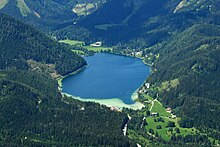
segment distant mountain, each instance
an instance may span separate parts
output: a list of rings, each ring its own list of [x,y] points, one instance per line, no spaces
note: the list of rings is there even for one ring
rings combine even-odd
[[[194,24],[201,23],[206,23],[219,24],[219,0],[208,1],[204,0],[189,0],[191,1],[181,0],[176,1],[174,0],[164,0],[166,1],[156,0],[139,1],[131,0],[112,0],[109,1],[92,14],[85,17],[81,19],[78,23],[78,25],[87,29],[91,32],[91,36],[102,39],[108,43],[129,42],[127,41],[136,40],[139,38],[145,40],[147,46],[150,46],[167,39],[171,36],[178,32],[180,32]]]
[[[77,1],[67,0],[62,1],[56,0],[6,0],[1,0],[0,5],[0,13],[5,13],[16,18],[27,22],[34,26],[38,27],[42,30],[55,30],[63,27],[68,25],[72,25],[74,24],[74,20],[78,18],[78,13],[85,13],[85,15],[89,14],[96,10],[101,4],[105,2],[104,0],[97,0],[93,1],[89,0],[79,0]]]

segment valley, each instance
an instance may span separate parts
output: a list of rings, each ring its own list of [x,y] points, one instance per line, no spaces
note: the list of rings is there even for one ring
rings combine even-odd
[[[86,102],[94,102],[105,105],[109,107],[115,111],[122,111],[126,112],[131,119],[126,126],[126,131],[125,135],[143,145],[148,146],[150,145],[149,141],[152,139],[146,137],[146,133],[144,136],[139,130],[145,130],[148,136],[150,136],[156,139],[160,139],[169,142],[175,141],[177,140],[181,142],[189,138],[194,138],[198,141],[201,139],[210,142],[216,142],[212,145],[218,145],[214,138],[206,133],[202,133],[202,132],[189,124],[186,128],[181,122],[181,118],[175,114],[175,109],[173,113],[171,108],[165,106],[157,99],[161,98],[153,98],[148,92],[154,91],[158,96],[158,91],[166,90],[168,91],[172,88],[176,88],[179,83],[178,78],[168,82],[163,82],[161,86],[156,88],[153,86],[148,89],[144,86],[146,81],[139,87],[137,89],[132,95],[132,99],[136,103],[131,105],[126,104],[121,100],[117,98],[106,99],[106,96],[111,96],[105,92],[105,96],[102,96],[103,99],[99,99],[91,98],[91,91],[100,91],[97,93],[101,94],[100,89],[103,90],[105,86],[101,86],[98,90],[91,90],[91,88],[87,88],[81,84],[82,79],[77,82],[69,82],[74,85],[73,87],[68,84],[68,88],[72,88],[76,91],[71,94],[68,94],[62,90],[64,95],[66,95],[78,100]],[[129,56],[137,58],[141,58],[143,62],[147,62],[144,64],[152,64],[151,56],[155,56],[157,59],[159,55],[152,55],[152,52],[143,55],[143,52],[133,52],[128,50],[125,52],[121,52],[120,54],[125,56]],[[80,41],[69,40],[59,41],[70,45],[77,46],[86,47],[84,42]],[[73,96],[78,92],[82,90],[84,94],[88,92],[87,98],[83,98],[79,96]],[[100,54],[101,50],[93,50],[95,53],[94,57],[98,60],[96,56]],[[136,120],[140,122],[136,129],[133,126],[133,121],[135,121],[135,125],[137,125]],[[84,87],[88,90],[78,88],[74,89],[74,87],[79,84],[81,88]],[[72,75],[72,78],[76,80],[78,75]],[[106,58],[104,58],[97,62],[105,62]],[[135,111],[131,113],[128,108]],[[98,84],[92,85],[97,88]],[[112,52],[114,57],[114,53],[111,49]],[[108,85],[105,81],[104,84]],[[87,61],[89,65],[91,63]],[[108,65],[103,67],[109,67]],[[88,78],[92,80],[92,77]],[[63,80],[62,82],[62,88],[63,86]],[[112,92],[115,93],[120,93],[118,92]],[[98,46],[94,48],[99,48]],[[85,58],[90,58],[89,56]],[[88,79],[84,81],[89,81]],[[120,79],[116,81],[121,81]],[[116,88],[119,90],[121,88]],[[109,84],[112,86],[113,84]],[[116,63],[119,64],[119,62]]]
[[[176,147],[183,146],[203,146],[207,147],[220,146],[220,96],[220,8],[220,0],[122,0],[79,0],[75,1],[69,0],[0,0],[0,51],[1,55],[0,62],[0,146],[124,146],[128,147],[139,146],[159,147],[172,146]]]

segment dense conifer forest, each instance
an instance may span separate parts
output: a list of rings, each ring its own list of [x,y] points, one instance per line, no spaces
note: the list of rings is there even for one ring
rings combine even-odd
[[[135,144],[122,134],[122,128],[127,121],[127,115],[124,113],[111,111],[108,107],[93,103],[84,103],[65,96],[62,97],[58,87],[57,81],[50,75],[50,71],[41,69],[37,70],[32,67],[29,60],[40,65],[55,65],[54,69],[59,74],[64,75],[77,69],[85,65],[84,59],[73,53],[70,48],[53,40],[32,28],[24,24],[5,15],[1,15],[0,18],[0,49],[1,55],[0,66],[0,146],[91,146],[96,146],[100,145],[105,146],[131,146]]]
[[[0,5],[0,12],[8,15],[0,14],[0,51],[1,55],[0,66],[0,146],[89,146],[135,146],[137,142],[146,146],[210,146],[220,144],[220,128],[219,124],[220,102],[220,45],[220,0],[141,0],[108,0],[100,5],[99,9],[86,16],[77,16],[72,9],[76,2],[66,0],[61,2],[54,0],[50,1],[38,0],[40,1],[25,0],[26,6],[21,9],[17,5],[16,0],[9,0],[6,6]],[[92,56],[94,52],[79,46],[71,46],[59,43],[56,41],[66,39],[82,41],[87,45],[100,40],[105,45],[112,46],[111,53],[141,58],[147,64],[151,66],[151,74],[146,82],[150,83],[150,88],[140,94],[139,101],[145,102],[146,96],[160,101],[166,107],[171,107],[174,114],[180,118],[176,124],[183,128],[198,131],[193,135],[181,135],[178,129],[174,131],[170,129],[172,133],[170,140],[164,140],[153,129],[145,130],[139,126],[147,126],[147,121],[143,123],[143,117],[152,118],[147,106],[141,110],[136,111],[125,109],[121,112],[110,111],[107,107],[92,103],[85,103],[60,95],[56,78],[70,73],[81,68],[87,64],[84,59],[70,50],[77,50]],[[123,137],[122,128],[128,120],[127,113],[133,117],[129,122],[128,137]],[[81,0],[77,3],[90,3],[90,0]],[[21,20],[33,26],[26,25],[16,19]],[[93,1],[100,4],[100,0]],[[157,130],[162,129],[159,124]],[[160,123],[163,118],[158,118]],[[167,127],[175,125],[171,123]],[[159,121],[155,118],[155,122]]]

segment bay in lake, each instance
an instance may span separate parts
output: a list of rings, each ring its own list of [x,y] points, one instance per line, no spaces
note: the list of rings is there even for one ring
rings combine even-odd
[[[71,95],[79,97],[83,99],[107,99],[118,98],[126,104],[134,104],[135,102],[131,99],[132,94],[136,91],[150,74],[150,68],[143,63],[141,59],[135,58],[116,55],[110,54],[100,53],[93,56],[85,57],[85,59],[89,66],[82,71],[74,75],[71,75],[63,79],[62,84],[62,92]]]

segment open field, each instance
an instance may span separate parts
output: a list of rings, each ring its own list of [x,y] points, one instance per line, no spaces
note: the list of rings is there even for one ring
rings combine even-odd
[[[74,45],[85,48],[89,50],[91,50],[95,52],[104,51],[108,50],[112,50],[112,48],[111,47],[107,47],[103,46],[97,47],[87,45],[87,46],[84,45],[85,43],[81,41],[71,40],[67,40],[69,39],[65,40],[61,40],[58,42],[65,43],[70,45]]]
[[[73,9],[74,12],[78,14],[77,15],[81,16],[82,15],[87,15],[91,13],[94,8],[95,10],[95,4],[91,3],[86,3],[82,4],[77,4]]]
[[[171,114],[167,112],[165,108],[159,103],[157,102],[159,101],[154,101],[154,105],[151,111],[152,112],[156,112],[160,114],[160,116],[170,117],[171,115]]]
[[[7,3],[8,3],[8,0],[0,0],[0,9],[4,8]]]
[[[21,13],[23,16],[27,16],[31,11],[27,5],[24,0],[19,0],[17,1],[18,7],[19,8]]]
[[[83,46],[84,42],[75,40],[70,40],[66,39],[68,40],[61,40],[58,42],[69,44],[70,45]]]
[[[200,132],[194,128],[183,128],[179,126],[178,121],[180,121],[180,118],[176,117],[177,118],[171,118],[171,113],[167,112],[165,107],[156,99],[154,99],[148,95],[144,95],[144,99],[148,102],[147,107],[151,114],[153,113],[157,113],[159,115],[152,115],[146,118],[147,125],[145,127],[146,131],[150,133],[152,136],[156,136],[156,134],[162,138],[167,141],[171,139],[172,134],[178,134],[184,136],[191,134],[196,134],[196,132]],[[171,122],[175,123],[174,127],[168,127],[169,122]],[[146,112],[142,112],[144,116],[145,114],[146,116]],[[150,132],[151,129],[151,134]]]
[[[108,47],[101,46],[101,47],[85,46],[82,46],[85,48],[89,50],[91,50],[95,52],[98,52],[102,50],[103,51],[108,50],[112,50],[112,48]]]
[[[185,136],[191,134],[196,134],[196,131],[198,131],[194,128],[181,128],[178,123],[177,120],[181,119],[179,118],[171,119],[171,118],[159,116],[160,117],[148,117],[146,120],[146,121],[148,125],[145,127],[148,132],[150,130],[148,129],[153,129],[155,135],[156,131],[160,137],[161,136],[164,140],[169,140],[171,138],[172,134],[179,134],[183,136]],[[175,127],[168,127],[168,122],[170,121],[175,123]],[[178,128],[180,132],[181,133],[176,132],[176,128]],[[157,120],[161,119],[162,117],[163,121],[159,121]],[[156,128],[159,126],[161,126],[161,129]],[[156,123],[155,121],[156,119]]]

